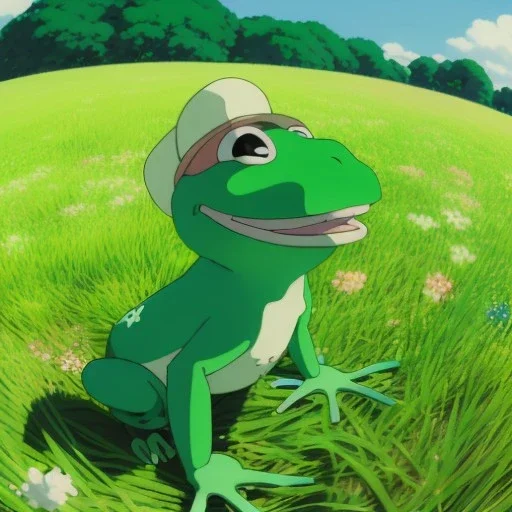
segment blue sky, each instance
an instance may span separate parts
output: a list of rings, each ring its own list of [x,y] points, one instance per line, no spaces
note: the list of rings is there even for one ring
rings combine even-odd
[[[321,22],[343,37],[362,37],[374,40],[386,50],[386,55],[406,64],[418,55],[436,56],[437,60],[448,59],[472,58],[483,66],[497,87],[512,85],[512,1],[499,0],[298,0],[222,0],[220,1],[239,16],[270,15],[276,18],[297,21],[313,20]]]
[[[482,64],[498,89],[507,84],[512,87],[512,0],[506,0],[219,0],[239,16],[270,15],[276,18],[294,20],[315,20],[323,23],[343,37],[363,37],[372,39],[384,48],[387,57],[394,58],[405,65],[419,55],[434,56],[437,60],[471,58]],[[0,0],[0,15],[17,15],[26,10],[33,0]]]

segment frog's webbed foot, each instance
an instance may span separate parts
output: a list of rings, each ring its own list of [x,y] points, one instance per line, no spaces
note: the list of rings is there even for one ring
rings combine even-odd
[[[212,454],[208,463],[194,472],[193,484],[196,489],[196,496],[190,512],[206,512],[207,498],[212,495],[220,496],[233,507],[240,512],[258,512],[258,509],[239,494],[238,487],[259,485],[268,486],[300,486],[314,484],[313,478],[277,474],[253,470],[244,469],[238,461],[229,456],[221,454]]]
[[[373,374],[387,372],[398,368],[400,365],[398,361],[389,361],[377,363],[353,372],[342,372],[334,368],[323,365],[323,359],[319,358],[320,366],[320,373],[317,377],[309,378],[304,381],[297,379],[278,379],[271,384],[273,388],[284,387],[296,387],[297,389],[278,407],[277,412],[280,413],[286,410],[293,404],[308,395],[317,392],[323,393],[328,396],[331,420],[334,424],[340,421],[340,414],[336,399],[337,392],[342,391],[349,392],[370,398],[386,405],[393,405],[397,402],[387,396],[357,382],[359,380],[364,379]]]
[[[153,432],[146,440],[140,438],[136,438],[132,441],[131,446],[134,453],[140,460],[147,464],[157,465],[160,462],[166,462],[171,459],[176,455],[176,451],[164,438],[160,433]]]

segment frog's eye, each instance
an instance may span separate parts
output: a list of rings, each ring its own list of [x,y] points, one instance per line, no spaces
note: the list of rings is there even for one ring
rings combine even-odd
[[[233,160],[250,165],[258,165],[265,164],[273,160],[276,155],[276,149],[271,139],[261,130],[253,126],[243,126],[234,129],[227,133],[220,143],[217,154],[219,162]]]
[[[307,138],[313,138],[313,136],[309,130],[304,126],[292,126],[288,128],[288,131],[291,131],[296,133],[300,136]]]

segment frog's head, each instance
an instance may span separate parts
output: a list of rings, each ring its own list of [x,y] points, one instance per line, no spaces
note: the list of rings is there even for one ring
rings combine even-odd
[[[265,95],[251,83],[237,79],[224,79],[213,83],[195,96],[183,111],[176,129],[170,132],[148,157],[145,172],[148,189],[160,208],[173,217],[178,234],[187,245],[200,255],[231,269],[273,268],[278,272],[306,272],[324,260],[339,246],[361,240],[367,233],[366,228],[356,217],[365,213],[382,195],[376,174],[358,159],[342,144],[333,140],[314,138],[304,124],[290,117],[272,114]],[[198,131],[207,133],[196,142],[190,134],[194,128],[189,119],[194,119],[201,125],[215,107],[223,111],[228,120],[211,126],[200,126]],[[231,106],[235,99],[245,112],[250,108],[249,114],[229,116]],[[175,164],[176,171],[172,176],[171,169]],[[183,140],[184,149],[179,148]]]

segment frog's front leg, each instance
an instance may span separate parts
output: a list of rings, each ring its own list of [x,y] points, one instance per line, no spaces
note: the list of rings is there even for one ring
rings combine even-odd
[[[243,354],[249,348],[249,342],[244,342],[234,347],[229,347],[222,341],[224,332],[220,325],[218,330],[206,329],[189,342],[176,358],[169,364],[167,372],[167,394],[170,423],[178,454],[184,467],[189,482],[194,486],[197,493],[190,512],[205,512],[208,497],[212,495],[220,496],[241,512],[257,512],[257,509],[239,494],[238,487],[257,484],[279,486],[292,486],[314,483],[312,478],[282,475],[246,469],[235,459],[227,455],[212,452],[212,421],[211,398],[207,376],[230,364]]]
[[[313,342],[308,328],[311,312],[311,295],[306,278],[305,283],[305,294],[306,310],[299,319],[288,348],[290,356],[298,368],[305,380],[291,379],[279,379],[272,383],[272,387],[299,386],[278,408],[276,412],[281,413],[299,400],[312,393],[320,392],[328,396],[331,421],[335,423],[340,421],[340,414],[336,396],[339,391],[346,391],[368,397],[387,405],[394,405],[396,401],[368,387],[361,385],[357,381],[375,373],[387,372],[400,366],[399,361],[387,361],[374,364],[354,372],[342,372],[335,368],[324,365],[317,358]]]

